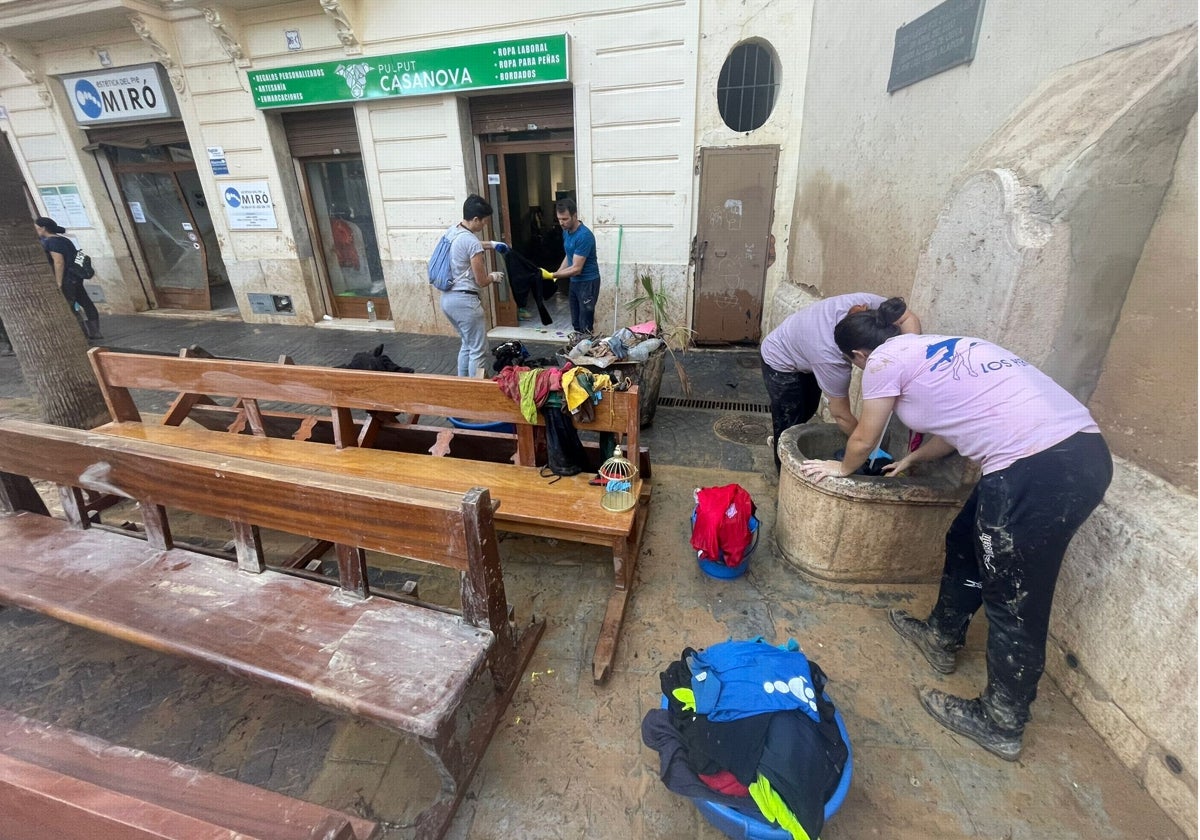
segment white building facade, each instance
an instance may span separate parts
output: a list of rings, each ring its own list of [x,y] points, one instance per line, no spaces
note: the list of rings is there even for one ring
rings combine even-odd
[[[232,312],[247,322],[312,324],[374,315],[399,331],[434,333],[448,330],[424,268],[440,232],[459,219],[466,195],[479,192],[497,208],[490,233],[542,262],[556,259],[555,201],[571,197],[596,237],[603,281],[597,324],[623,323],[637,276],[649,275],[668,292],[676,316],[693,327],[700,343],[756,342],[769,294],[784,260],[794,183],[812,4],[766,13],[768,2],[741,4],[692,0],[604,2],[579,9],[542,1],[510,7],[465,3],[397,3],[384,0],[208,3],[188,0],[81,2],[59,6],[14,0],[0,5],[0,125],[20,164],[34,205],[60,223],[93,256],[98,276],[90,285],[111,312],[134,312],[154,308]],[[489,302],[493,324],[515,324],[516,308],[503,290]],[[768,242],[773,233],[780,259],[768,268]]]

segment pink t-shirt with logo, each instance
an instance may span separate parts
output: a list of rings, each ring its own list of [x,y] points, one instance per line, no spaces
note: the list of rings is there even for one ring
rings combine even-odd
[[[786,373],[809,372],[813,373],[822,392],[830,397],[844,397],[848,395],[852,369],[834,342],[834,328],[849,312],[852,307],[862,305],[875,309],[885,301],[884,297],[869,293],[854,293],[831,297],[808,306],[789,316],[761,342],[760,357],[775,371]]]
[[[1002,470],[1022,458],[1041,452],[1079,432],[1100,432],[1087,408],[1043,372],[1001,347],[978,338],[931,335],[900,335],[890,339],[871,353],[862,377],[863,399],[896,397],[895,413],[904,424],[915,431],[941,436],[964,456],[980,462],[984,475]]]

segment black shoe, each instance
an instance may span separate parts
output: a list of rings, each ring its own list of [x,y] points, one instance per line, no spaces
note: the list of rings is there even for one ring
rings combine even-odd
[[[968,700],[933,689],[921,689],[918,693],[922,705],[928,713],[944,727],[969,738],[997,757],[1007,761],[1017,761],[1022,748],[1022,732],[1000,729],[988,714],[979,698]]]
[[[935,671],[941,674],[952,674],[956,668],[956,660],[955,651],[947,649],[946,645],[926,621],[914,617],[904,610],[890,609],[888,615],[890,623],[900,636],[913,643],[924,656]]]

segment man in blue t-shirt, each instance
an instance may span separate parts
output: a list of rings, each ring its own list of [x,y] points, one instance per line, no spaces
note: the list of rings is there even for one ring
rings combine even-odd
[[[600,286],[600,276],[596,252],[596,244],[593,232],[579,221],[576,203],[571,199],[564,199],[556,203],[556,213],[558,221],[563,230],[564,258],[560,268],[551,275],[556,280],[570,278],[569,302],[573,329],[579,333],[592,334],[594,326],[594,314]]]

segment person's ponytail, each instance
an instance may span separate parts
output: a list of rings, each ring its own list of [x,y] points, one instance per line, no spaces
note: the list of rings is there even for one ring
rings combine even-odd
[[[905,301],[897,296],[882,302],[878,308],[847,315],[835,326],[834,339],[840,351],[845,354],[850,354],[857,350],[872,351],[889,339],[901,333],[896,323],[906,315],[907,309]]]
[[[898,297],[894,297],[882,302],[876,311],[878,313],[881,326],[896,325],[899,320],[904,317],[907,311],[907,306],[903,298]]]

